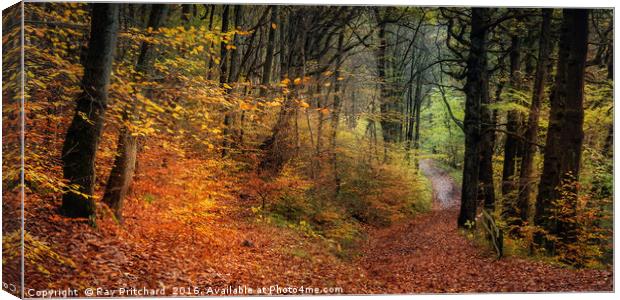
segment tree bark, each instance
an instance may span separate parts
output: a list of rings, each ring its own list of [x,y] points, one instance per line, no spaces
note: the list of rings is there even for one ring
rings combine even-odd
[[[220,65],[219,82],[222,87],[225,88],[228,94],[228,89],[223,86],[228,82],[229,70],[228,57],[229,52],[227,46],[229,45],[225,42],[223,40],[220,44]],[[226,112],[224,118],[223,140],[221,153],[223,157],[227,156],[229,151],[228,151],[231,143],[230,130],[232,119],[230,112]],[[222,16],[222,20],[221,33],[223,34],[229,31],[229,17],[230,5],[225,5],[223,9]]]
[[[207,58],[209,63],[206,72],[206,78],[211,81],[213,74],[213,62],[214,64],[213,56],[212,58],[210,54]],[[212,31],[213,27],[213,25],[214,13],[216,8],[215,4],[212,4],[209,13],[208,31]],[[209,49],[212,45],[212,43],[213,42],[209,41],[208,45]]]
[[[421,107],[423,99],[421,94],[422,86],[422,74],[418,74],[418,77],[416,82],[415,99],[414,107],[415,121],[415,127],[413,137],[414,159],[414,166],[417,173],[419,170],[419,164],[418,153],[420,146],[420,129],[421,111]]]
[[[378,8],[375,13],[379,28],[378,35],[379,44],[375,53],[377,69],[377,74],[380,81],[380,104],[381,120],[380,120],[384,144],[384,152],[387,152],[387,144],[397,141],[399,122],[393,120],[393,103],[390,84],[386,72],[387,57],[386,24],[380,16]],[[387,160],[387,154],[385,154],[384,160]]]
[[[584,111],[583,107],[584,93],[584,80],[588,43],[588,19],[589,9],[564,9],[561,35],[560,40],[560,48],[555,85],[550,100],[551,106],[543,166],[536,206],[535,223],[546,230],[549,234],[557,236],[562,243],[558,244],[551,240],[538,236],[537,241],[542,242],[550,254],[554,254],[558,245],[565,245],[572,242],[576,239],[575,224],[562,219],[553,218],[554,201],[561,199],[566,200],[566,205],[562,207],[564,217],[575,217],[581,154],[583,139],[583,131]]]
[[[228,74],[227,83],[231,84],[238,81],[240,75],[240,71],[243,66],[241,66],[240,58],[241,58],[240,38],[239,34],[234,34],[232,41],[232,45],[236,48],[231,50],[230,61],[230,66]],[[236,5],[235,8],[234,20],[234,24],[235,30],[241,30],[243,25],[242,23],[243,9],[243,5]]]
[[[220,44],[220,74],[219,83],[226,83],[228,76],[228,53],[227,44],[223,40]],[[229,31],[229,17],[230,5],[225,5],[223,9],[222,15],[222,19],[221,32],[225,33]]]
[[[267,93],[267,87],[271,80],[271,72],[273,63],[275,44],[275,39],[278,21],[278,7],[279,6],[275,5],[270,6],[271,14],[271,23],[269,28],[268,41],[265,59],[265,62],[263,66],[263,71],[261,80],[261,84],[260,95],[263,96]]]
[[[123,201],[132,182],[136,165],[137,147],[137,137],[133,135],[127,123],[131,122],[134,117],[135,109],[135,103],[132,103],[130,107],[123,113],[123,124],[119,134],[117,146],[117,154],[107,182],[103,198],[103,202],[107,204],[113,211],[118,221],[122,222],[122,213]],[[141,47],[136,66],[136,71],[143,76],[148,75],[152,57],[152,46],[143,42]],[[157,31],[162,21],[167,10],[167,5],[163,4],[153,4],[151,10],[148,22],[147,27]]]
[[[491,103],[489,94],[488,77],[482,79],[481,92],[481,105],[480,109],[481,127],[480,156],[480,168],[479,172],[480,188],[480,197],[483,201],[485,209],[493,210],[495,206],[495,189],[493,175],[493,154],[495,135],[493,113],[488,107]],[[485,72],[484,76],[488,76]]]
[[[272,129],[271,135],[260,145],[260,149],[265,152],[258,166],[258,173],[268,176],[276,176],[292,156],[293,148],[289,132],[290,122],[296,109],[294,99],[296,99],[298,92],[290,83],[288,88],[292,91],[291,95],[285,95],[284,102],[278,115],[277,120]],[[291,48],[286,64],[282,64],[281,74],[286,77],[292,78],[296,76],[300,76],[306,60],[305,55],[305,47],[307,39],[307,30],[300,20],[300,15],[290,16],[289,21],[295,20],[298,24],[290,24]],[[295,67],[288,67],[294,63]]]
[[[533,187],[533,165],[538,137],[540,110],[544,94],[544,90],[546,83],[548,65],[550,62],[549,58],[551,51],[551,45],[550,41],[551,35],[551,20],[553,9],[542,9],[542,20],[539,43],[538,57],[534,82],[532,100],[530,105],[527,126],[524,137],[527,142],[524,146],[524,150],[521,163],[519,183],[520,192],[518,194],[517,205],[520,211],[519,216],[521,222],[527,221],[529,217],[530,204]]]
[[[504,146],[504,156],[502,178],[502,193],[507,200],[514,200],[514,195],[509,196],[515,189],[515,183],[516,167],[520,153],[519,149],[522,144],[516,135],[520,135],[521,131],[521,114],[515,110],[510,110],[507,114],[507,121],[506,130],[512,134],[507,134]],[[510,54],[510,88],[516,91],[520,89],[521,85],[521,41],[519,36],[513,36]],[[508,201],[509,206],[515,206],[514,201]]]
[[[336,67],[334,74],[334,88],[333,107],[331,123],[331,162],[334,174],[335,191],[335,195],[338,196],[340,192],[341,180],[338,171],[336,145],[336,140],[339,122],[340,120],[340,113],[342,104],[341,101],[341,86],[342,78],[340,78],[343,52],[344,34],[344,29],[341,29],[340,33],[339,33],[337,50]]]
[[[467,64],[466,83],[464,88],[466,96],[466,102],[464,122],[465,143],[464,164],[462,187],[462,195],[460,211],[458,219],[458,227],[467,228],[467,224],[472,224],[475,220],[477,207],[479,175],[480,153],[479,144],[481,140],[481,126],[480,118],[482,99],[484,95],[483,90],[488,81],[487,60],[487,35],[488,9],[484,8],[472,8],[470,39],[470,49]]]
[[[94,215],[96,211],[93,195],[95,184],[95,158],[104,121],[104,117],[107,106],[108,89],[118,31],[119,4],[101,4],[97,3],[92,5],[90,36],[86,58],[84,62],[84,73],[81,83],[82,92],[78,98],[75,114],[66,135],[62,151],[63,171],[65,179],[72,185],[77,185],[78,193],[71,191],[64,193],[61,210],[66,215],[72,217],[89,217]]]

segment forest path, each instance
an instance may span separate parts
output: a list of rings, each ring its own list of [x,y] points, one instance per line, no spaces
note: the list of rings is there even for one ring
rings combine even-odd
[[[508,257],[495,261],[494,255],[475,245],[458,231],[456,224],[460,199],[459,187],[449,175],[431,160],[424,160],[419,163],[424,174],[432,181],[434,200],[433,209],[408,221],[370,232],[370,237],[363,249],[359,263],[367,271],[369,291],[385,293],[489,292],[580,291],[599,291],[612,290],[613,277],[611,272],[594,270],[569,270],[530,260],[514,257]]]

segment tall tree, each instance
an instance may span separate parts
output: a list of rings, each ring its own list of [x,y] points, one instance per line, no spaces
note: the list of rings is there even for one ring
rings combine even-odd
[[[390,79],[387,73],[389,56],[388,53],[388,43],[387,39],[388,29],[388,19],[391,13],[391,9],[385,8],[383,16],[380,8],[375,8],[374,12],[378,28],[378,46],[375,52],[377,75],[380,81],[379,87],[381,100],[380,105],[382,134],[384,141],[384,160],[387,160],[387,144],[397,141],[399,133],[397,129],[401,126],[399,121],[394,120],[394,107],[395,103],[392,94],[392,88],[390,83]]]
[[[117,152],[115,160],[106,185],[103,201],[114,211],[117,220],[122,221],[122,211],[123,201],[132,182],[136,164],[137,148],[137,137],[133,134],[129,125],[134,118],[135,110],[135,103],[131,103],[129,107],[124,111],[122,116],[123,124],[120,131],[117,144]],[[150,72],[153,56],[153,52],[152,45],[144,41],[141,46],[136,66],[136,72],[145,78]],[[164,4],[156,4],[151,6],[147,27],[156,30],[160,27],[166,13],[168,5]]]
[[[276,30],[278,26],[279,13],[278,12],[278,4],[270,6],[271,19],[271,23],[269,29],[267,48],[261,81],[261,95],[264,96],[266,92],[266,89],[270,82],[274,55]],[[282,53],[279,55],[283,55]]]
[[[269,176],[278,174],[287,162],[292,156],[292,145],[289,130],[289,126],[294,114],[295,109],[292,95],[286,95],[282,106],[278,114],[276,122],[273,127],[271,135],[263,141],[260,147],[264,154],[259,164],[259,172]],[[286,63],[282,65],[281,74],[288,78],[294,78],[302,75],[306,59],[306,53],[305,49],[307,40],[307,29],[305,24],[308,16],[303,16],[299,11],[295,11],[289,16],[288,28],[291,38],[285,40],[290,43]],[[287,88],[291,89],[293,93],[297,93],[296,89],[289,80]],[[283,20],[284,15],[282,15],[281,24]],[[282,47],[283,50],[288,47]]]
[[[422,92],[422,81],[423,73],[418,74],[416,81],[415,98],[413,108],[413,112],[412,112],[415,116],[415,121],[414,119],[415,124],[413,136],[414,158],[414,165],[417,172],[419,170],[419,166],[418,151],[420,147],[420,130],[421,112],[421,108],[423,99]]]
[[[520,212],[519,217],[521,221],[527,221],[529,213],[533,185],[532,181],[533,173],[534,158],[538,136],[540,112],[542,102],[544,95],[544,90],[546,82],[548,65],[550,61],[549,56],[551,52],[551,20],[553,9],[542,9],[542,21],[540,31],[538,56],[533,87],[533,91],[524,138],[525,139],[524,150],[522,158],[519,179],[519,190],[517,204]],[[514,214],[513,217],[518,217]]]
[[[119,17],[119,4],[110,4],[97,3],[92,5],[90,35],[86,57],[84,61],[84,73],[81,83],[82,92],[78,98],[74,117],[68,129],[62,151],[63,170],[64,178],[72,185],[77,185],[77,191],[69,191],[64,194],[61,210],[68,216],[77,217],[88,217],[94,215],[96,210],[93,196],[95,184],[95,158],[103,125],[107,104],[109,83],[118,31]]]
[[[579,178],[581,154],[584,132],[583,134],[584,111],[583,105],[584,95],[584,83],[585,69],[588,45],[588,19],[589,9],[564,9],[555,82],[550,101],[551,106],[547,136],[544,154],[544,161],[537,200],[535,220],[536,224],[544,228],[549,234],[556,235],[563,244],[569,243],[576,240],[575,224],[569,221],[553,217],[553,211],[556,200],[562,199],[566,202],[563,208],[567,217],[575,216],[578,188],[577,182]],[[557,244],[551,239],[541,239],[539,236],[538,241],[542,241],[546,249],[553,254]]]
[[[340,120],[340,114],[342,105],[341,84],[343,78],[341,78],[341,71],[343,60],[344,28],[341,28],[340,31],[337,44],[337,56],[335,64],[336,64],[334,75],[334,85],[333,108],[331,119],[331,139],[330,137],[331,154],[330,158],[334,174],[335,190],[336,195],[340,194],[341,179],[338,172],[336,144],[337,133]]]
[[[507,122],[506,129],[508,133],[506,136],[504,147],[504,156],[502,178],[502,193],[505,199],[510,199],[509,194],[514,191],[515,183],[516,168],[520,153],[519,149],[522,143],[519,137],[521,133],[521,113],[514,109],[507,112]],[[522,71],[521,70],[521,38],[516,34],[511,37],[510,62],[510,88],[514,91],[518,91],[521,86]]]
[[[229,84],[233,83],[237,81],[240,75],[241,64],[240,57],[241,59],[240,39],[240,35],[235,32],[232,39],[232,43],[235,47],[231,49],[230,60],[230,64],[227,81]],[[242,30],[243,25],[242,22],[243,14],[243,9],[244,5],[236,5],[234,12],[234,30]]]
[[[482,98],[485,96],[485,88],[488,83],[487,58],[487,44],[489,11],[485,8],[472,8],[471,19],[470,46],[467,64],[466,83],[464,88],[466,96],[464,125],[465,141],[464,166],[462,185],[462,195],[460,211],[458,219],[458,227],[466,227],[466,224],[474,222],[477,208],[478,190],[480,163],[480,153],[479,144],[481,140],[481,106],[484,101]]]
[[[223,39],[220,44],[220,59],[219,82],[228,92],[230,88],[224,85],[228,85],[229,73],[229,50],[228,43]],[[228,155],[228,151],[231,144],[231,134],[232,119],[231,112],[226,112],[224,118],[224,132],[223,134],[224,138],[222,146],[222,157]],[[229,32],[229,27],[230,5],[225,5],[222,12],[221,29],[222,34]]]
[[[228,49],[227,45],[228,45],[226,41],[222,40],[220,44],[220,73],[219,82],[223,84],[227,82],[228,76]],[[222,12],[221,29],[221,33],[225,33],[229,31],[229,25],[230,5],[225,5]]]
[[[489,94],[489,81],[487,73],[484,73],[485,78],[481,81],[480,92],[481,105],[480,110],[480,120],[481,124],[480,128],[481,132],[479,149],[480,147],[480,160],[479,173],[480,187],[479,196],[483,201],[485,209],[493,209],[495,206],[495,191],[493,173],[493,158],[495,134],[495,124],[492,111],[489,108],[491,101]]]

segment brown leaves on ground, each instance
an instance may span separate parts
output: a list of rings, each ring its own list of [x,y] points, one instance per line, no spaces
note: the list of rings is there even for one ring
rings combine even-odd
[[[456,211],[452,205],[437,205],[433,211],[383,229],[369,229],[369,238],[361,247],[361,255],[353,259],[342,259],[329,251],[323,239],[307,236],[295,230],[257,222],[250,210],[251,203],[234,196],[244,183],[243,179],[227,177],[222,168],[188,159],[168,160],[164,164],[144,158],[143,171],[134,183],[132,195],[127,201],[124,224],[120,226],[104,212],[97,222],[97,227],[93,228],[84,220],[71,220],[58,216],[53,204],[32,198],[27,204],[27,232],[42,241],[72,263],[26,262],[26,287],[35,289],[100,287],[112,289],[122,287],[153,288],[170,287],[221,287],[244,285],[254,288],[268,286],[342,287],[345,294],[382,293],[509,292],[542,291],[612,291],[612,273],[608,271],[586,270],[569,270],[533,261],[511,257],[496,261],[492,255],[476,247],[456,229]],[[423,166],[433,182],[436,196],[448,195],[453,203],[458,195],[441,189],[454,184],[423,162]],[[49,274],[40,271],[36,264],[43,264]]]
[[[375,231],[373,237],[365,247],[360,264],[366,265],[369,276],[378,284],[369,289],[374,293],[430,293],[483,292],[528,292],[571,291],[612,291],[613,274],[609,271],[589,270],[570,270],[534,261],[512,257],[495,260],[494,255],[476,247],[457,230],[456,225],[457,210],[434,210],[410,222]]]

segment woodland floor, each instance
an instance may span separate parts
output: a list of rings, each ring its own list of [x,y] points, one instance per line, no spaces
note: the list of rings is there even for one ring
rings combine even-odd
[[[248,205],[237,199],[228,199],[226,203],[207,207],[208,216],[178,218],[184,214],[200,211],[200,207],[185,207],[190,203],[186,189],[166,180],[171,174],[150,174],[152,181],[139,180],[134,188],[138,190],[148,183],[150,191],[164,189],[167,194],[178,192],[180,196],[159,199],[150,204],[143,201],[128,201],[125,222],[122,227],[110,222],[99,222],[95,229],[83,221],[74,221],[58,217],[52,204],[30,209],[27,215],[29,233],[45,241],[54,251],[71,260],[45,258],[42,262],[46,272],[27,262],[26,287],[38,289],[102,287],[112,289],[123,287],[167,288],[167,294],[172,295],[172,287],[225,288],[229,286],[246,285],[253,288],[277,285],[281,287],[341,287],[346,294],[491,292],[580,291],[612,291],[613,275],[611,271],[597,270],[571,270],[528,259],[511,257],[495,260],[493,254],[475,245],[456,229],[456,221],[459,193],[454,181],[431,161],[426,160],[421,163],[424,174],[431,179],[435,197],[433,209],[410,220],[379,229],[369,229],[368,238],[358,249],[359,255],[342,259],[330,252],[319,238],[307,237],[297,231],[253,221],[247,210],[232,209]],[[26,247],[33,247],[33,242],[26,241]],[[245,240],[251,241],[251,245],[243,245]]]

